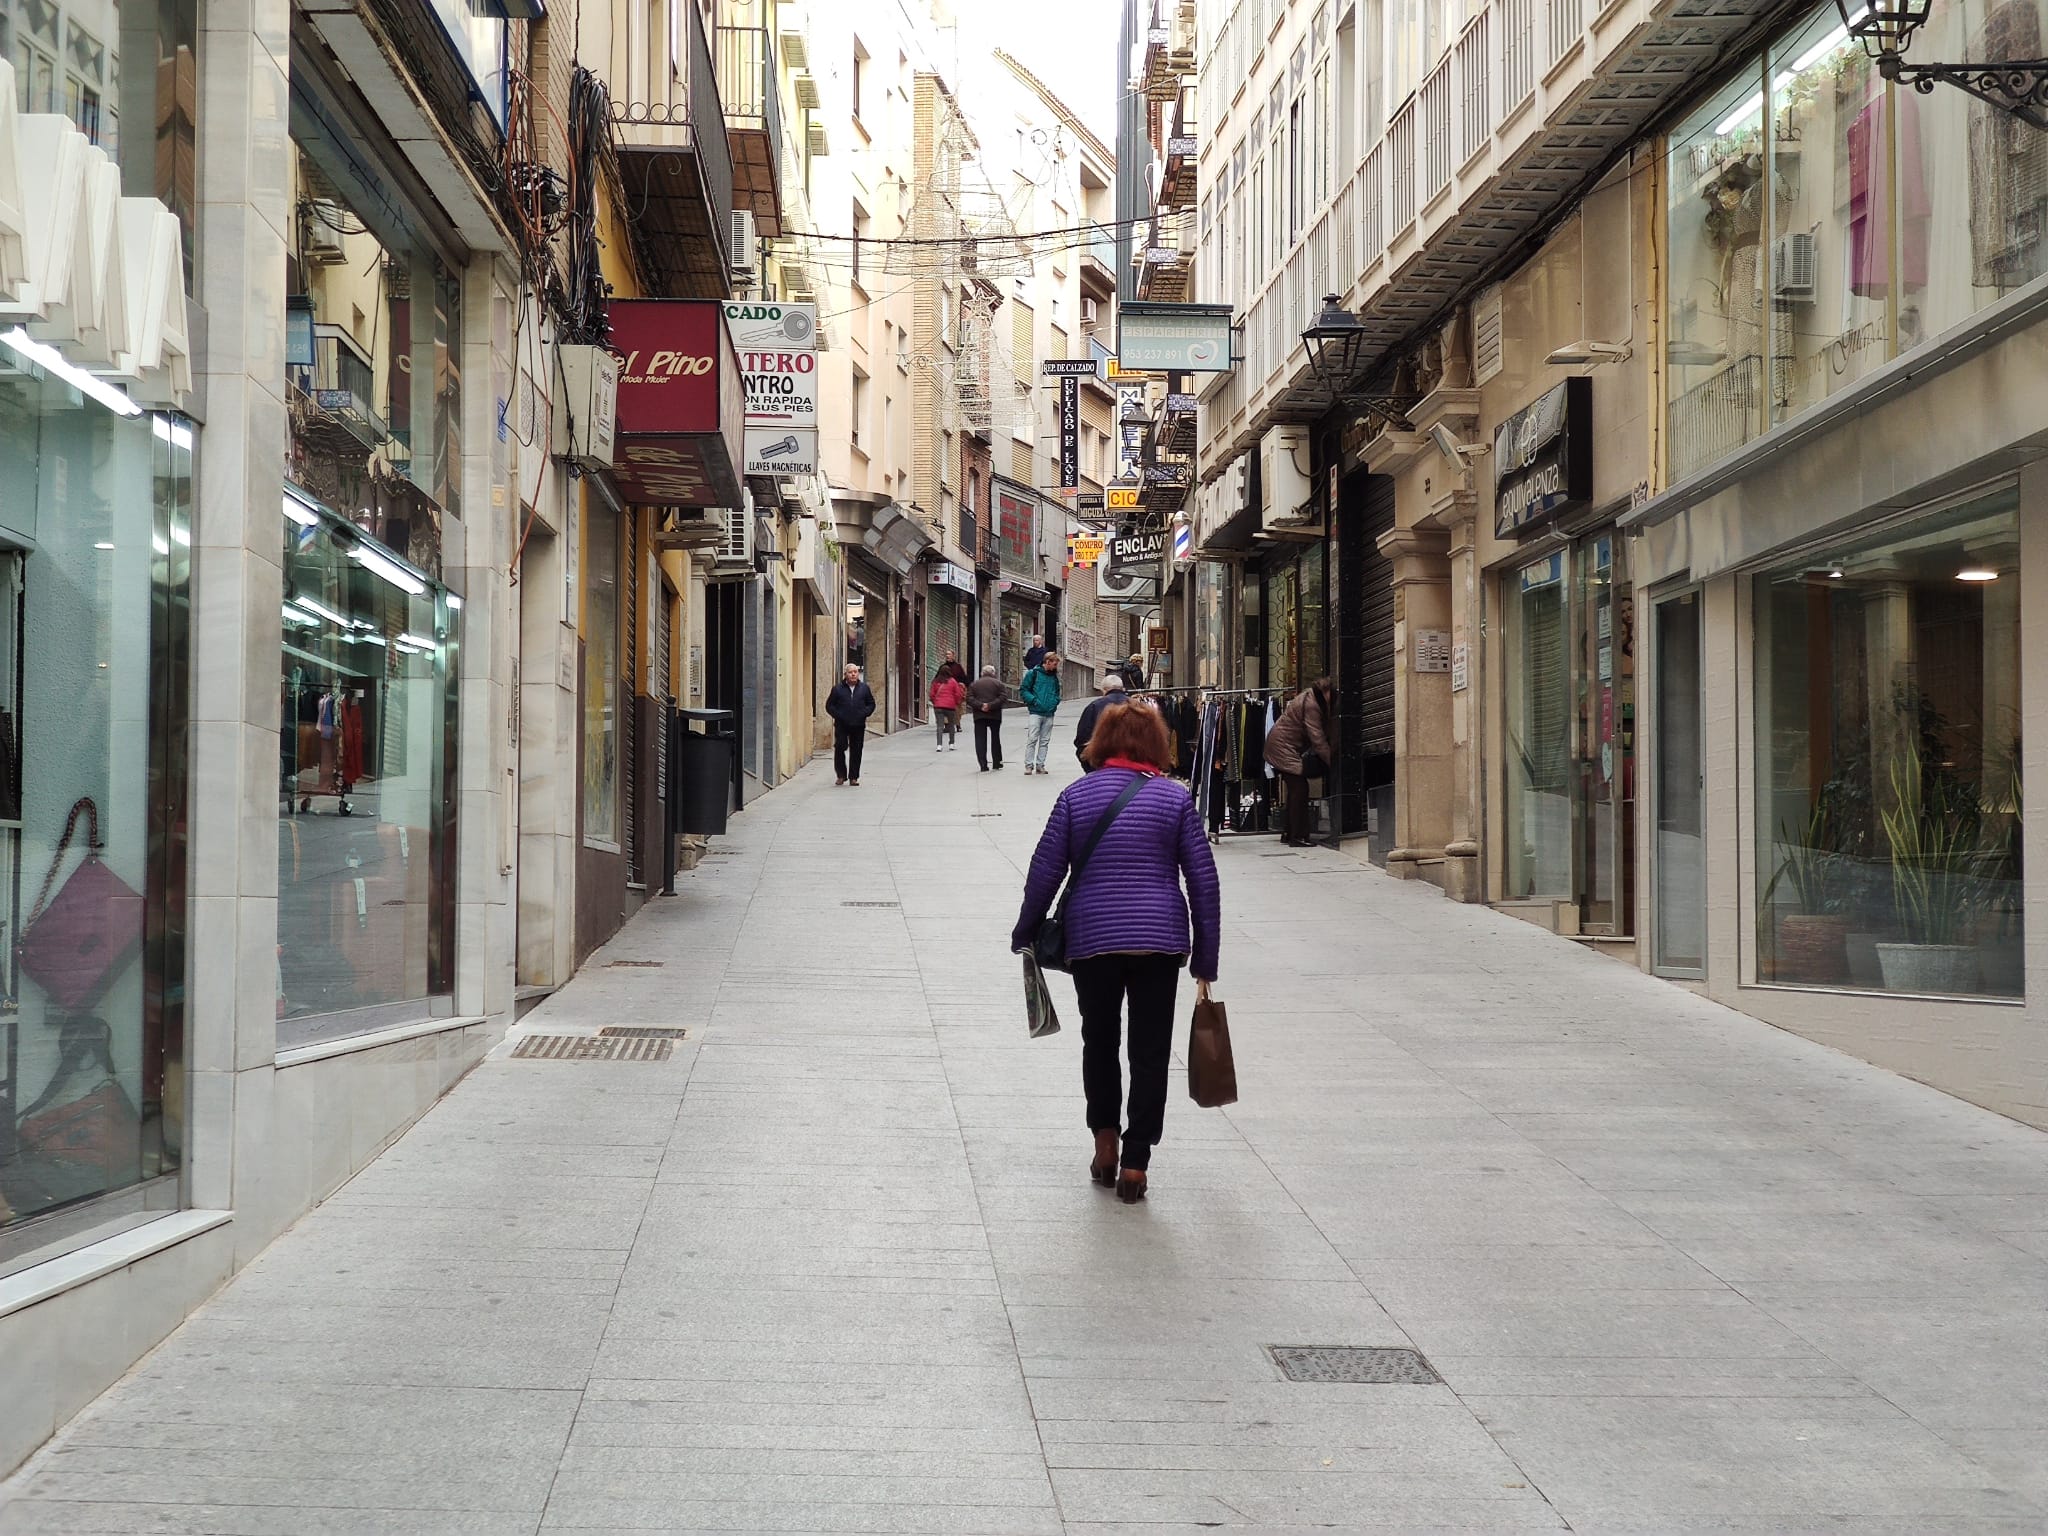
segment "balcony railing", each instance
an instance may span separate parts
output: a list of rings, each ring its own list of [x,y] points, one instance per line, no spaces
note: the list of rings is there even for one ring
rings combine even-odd
[[[1411,97],[1395,114],[1386,138],[1390,184],[1390,238],[1404,232],[1415,219],[1417,204],[1416,190],[1417,158],[1416,100]]]
[[[1584,31],[1583,0],[1546,0],[1548,13],[1549,61],[1554,66],[1581,37]]]
[[[1359,180],[1362,205],[1359,257],[1360,267],[1366,267],[1378,261],[1387,249],[1387,237],[1385,191],[1387,182],[1385,162],[1386,146],[1384,140],[1368,152]]]
[[[1433,198],[1448,185],[1454,168],[1453,101],[1455,54],[1448,51],[1423,82],[1418,95],[1424,161],[1422,195],[1425,202]]]
[[[716,30],[716,80],[734,159],[738,205],[753,209],[760,234],[779,236],[782,224],[778,181],[783,135],[780,95],[776,83],[776,62],[771,35],[762,27],[720,25]]]
[[[1490,96],[1491,11],[1482,10],[1469,24],[1457,43],[1456,56],[1461,102],[1459,160],[1461,164],[1469,160],[1485,146],[1492,134],[1494,122]]]

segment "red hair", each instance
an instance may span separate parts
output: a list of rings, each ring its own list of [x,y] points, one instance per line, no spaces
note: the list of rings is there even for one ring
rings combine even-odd
[[[1118,758],[1144,763],[1164,773],[1171,768],[1169,735],[1163,715],[1149,704],[1133,702],[1107,706],[1098,718],[1083,755],[1089,768],[1098,768],[1109,760]]]

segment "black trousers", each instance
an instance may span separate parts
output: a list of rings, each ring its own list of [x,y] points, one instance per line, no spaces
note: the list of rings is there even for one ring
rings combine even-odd
[[[1283,814],[1283,840],[1291,844],[1307,844],[1310,840],[1310,804],[1307,779],[1304,775],[1281,772],[1280,776],[1285,785],[1285,804]]]
[[[994,767],[1001,767],[1003,762],[1001,734],[1001,717],[985,717],[977,715],[974,720],[975,749],[978,763],[983,769],[991,766],[990,752],[992,748]]]
[[[851,727],[835,721],[834,734],[834,762],[836,776],[842,780],[859,780],[865,735],[865,726]]]
[[[1128,997],[1129,1100],[1122,1141],[1121,1166],[1135,1170],[1147,1170],[1152,1148],[1162,1137],[1176,990],[1184,956],[1154,953],[1104,955],[1072,961],[1070,968],[1080,1008],[1088,1123],[1091,1130],[1116,1129],[1120,1121],[1122,1090],[1119,1047],[1125,1001]]]

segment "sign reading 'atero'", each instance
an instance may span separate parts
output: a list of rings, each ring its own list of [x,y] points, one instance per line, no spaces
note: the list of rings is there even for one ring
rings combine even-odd
[[[772,302],[733,302],[722,306],[736,348],[746,395],[746,475],[806,475],[817,470],[818,385],[815,305]]]

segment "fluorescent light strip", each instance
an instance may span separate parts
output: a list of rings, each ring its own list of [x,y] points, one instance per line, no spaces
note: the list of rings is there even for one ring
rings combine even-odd
[[[140,416],[143,409],[124,393],[72,364],[53,348],[30,337],[24,328],[17,326],[0,333],[0,340],[23,358],[120,416]]]
[[[360,544],[351,550],[351,558],[387,582],[412,595],[423,594],[426,589],[425,581],[369,544]]]
[[[1846,27],[1837,26],[1795,60],[1789,70],[1781,71],[1772,81],[1772,93],[1781,91],[1801,74],[1846,41],[1850,35]],[[1714,128],[1715,137],[1724,137],[1743,125],[1763,107],[1764,93],[1758,90]]]
[[[315,625],[321,624],[320,618],[311,612],[302,609],[289,602],[282,604],[282,614],[284,618],[297,622]]]
[[[431,650],[436,645],[434,641],[405,631],[397,638],[401,644],[409,644]]]
[[[464,605],[463,598],[458,594],[449,591],[446,595],[447,604],[450,609],[459,611]]]
[[[158,438],[176,448],[189,450],[194,442],[190,428],[174,422],[160,414],[152,414],[152,429]]]
[[[319,518],[315,511],[287,490],[282,499],[282,512],[285,517],[300,526],[310,528],[318,526]]]
[[[345,630],[353,628],[352,622],[314,599],[302,596],[297,596],[289,600],[301,608],[331,622]]]

